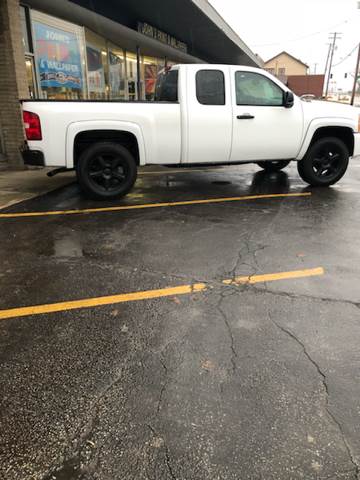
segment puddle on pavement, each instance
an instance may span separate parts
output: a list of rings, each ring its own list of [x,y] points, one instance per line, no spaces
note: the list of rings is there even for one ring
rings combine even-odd
[[[60,258],[79,257],[83,257],[83,251],[80,239],[78,234],[74,231],[69,231],[61,234],[58,238],[54,239],[54,256]]]

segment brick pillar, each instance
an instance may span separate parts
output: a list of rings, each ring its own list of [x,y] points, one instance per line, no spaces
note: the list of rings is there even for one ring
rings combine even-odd
[[[0,124],[3,147],[5,157],[11,167],[21,167],[23,164],[19,149],[24,139],[24,137],[19,99],[28,97],[28,89],[27,84],[24,51],[22,41],[19,0],[0,0]]]

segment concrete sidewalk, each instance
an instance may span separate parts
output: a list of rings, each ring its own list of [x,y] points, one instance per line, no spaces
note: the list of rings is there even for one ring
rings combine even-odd
[[[0,209],[19,202],[29,199],[56,189],[75,181],[75,172],[69,172],[57,175],[54,177],[50,178],[45,174],[52,169],[45,169],[17,170],[0,170]]]

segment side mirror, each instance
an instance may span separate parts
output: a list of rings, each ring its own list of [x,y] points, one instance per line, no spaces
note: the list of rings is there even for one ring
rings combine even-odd
[[[292,108],[294,104],[294,94],[290,91],[286,91],[284,95],[284,107],[287,108]]]

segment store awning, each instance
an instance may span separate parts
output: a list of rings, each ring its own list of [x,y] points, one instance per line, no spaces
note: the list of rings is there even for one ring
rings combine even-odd
[[[126,49],[135,50],[136,46],[140,46],[142,53],[146,55],[165,56],[177,62],[199,62],[239,64],[258,66],[259,60],[209,3],[205,0],[139,0],[61,0],[50,2],[46,0],[29,0],[27,4],[44,12],[87,27]],[[189,49],[186,53],[145,35],[137,31],[138,22],[145,22],[185,43]]]

